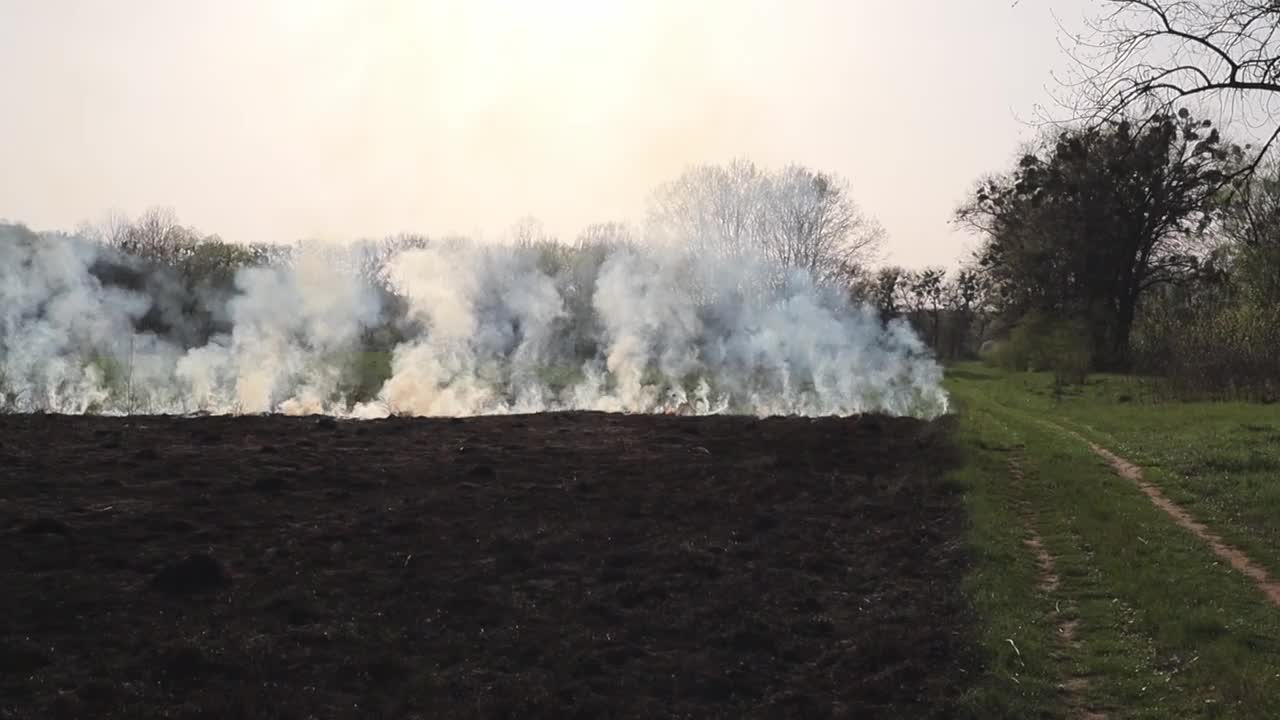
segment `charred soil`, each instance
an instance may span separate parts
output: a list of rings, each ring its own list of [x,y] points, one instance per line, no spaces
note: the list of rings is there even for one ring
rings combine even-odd
[[[961,579],[964,571],[962,498],[941,479],[953,458],[941,424],[873,416],[838,419],[683,418],[576,413],[492,418],[355,422],[281,417],[224,418],[0,416],[0,718],[236,718],[952,717],[955,700],[977,676]]]

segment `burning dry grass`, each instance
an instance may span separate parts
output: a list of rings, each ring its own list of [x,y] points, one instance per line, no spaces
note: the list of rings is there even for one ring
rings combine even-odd
[[[233,287],[212,299],[198,288],[174,287],[99,246],[73,237],[0,238],[0,403],[20,411],[126,414],[245,413],[327,414],[363,418],[397,415],[462,416],[568,410],[653,413],[687,403],[700,413],[847,415],[871,411],[933,418],[947,409],[939,365],[905,322],[882,323],[875,310],[851,302],[846,288],[752,253],[655,245],[601,244],[587,247],[482,245],[464,242],[426,243],[381,258],[371,277],[354,274],[318,251],[298,254],[286,263],[247,266],[236,272]]]

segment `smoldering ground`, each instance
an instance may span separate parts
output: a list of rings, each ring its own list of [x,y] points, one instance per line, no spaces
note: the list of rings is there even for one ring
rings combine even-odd
[[[430,242],[384,254],[370,267],[367,247],[305,247],[282,258],[236,269],[226,287],[184,283],[182,278],[77,235],[38,235],[10,225],[0,237],[0,386],[8,410],[68,413],[319,413],[368,418],[393,414],[450,416],[557,410],[826,415],[877,411],[935,417],[948,407],[939,367],[905,322],[882,323],[874,310],[854,303],[840,287],[753,253],[726,253],[711,246],[605,241],[568,246],[551,243],[488,245],[461,240]]]

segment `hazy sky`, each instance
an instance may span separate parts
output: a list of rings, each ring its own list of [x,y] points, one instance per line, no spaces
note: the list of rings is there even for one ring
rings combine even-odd
[[[890,233],[889,260],[909,265],[952,262],[967,242],[947,225],[952,210],[981,173],[1003,167],[1031,130],[1023,125],[1054,84],[1049,71],[1066,67],[1051,10],[1074,22],[1097,5],[1089,0],[653,0],[419,0],[0,0],[0,215],[42,229],[69,228],[117,209],[133,215],[151,205],[172,206],[184,222],[233,240],[258,241],[375,236],[402,231],[500,233],[529,213],[566,238],[592,221],[638,219],[648,191],[689,164],[744,156],[770,167],[793,161],[844,175],[863,208],[880,219]]]

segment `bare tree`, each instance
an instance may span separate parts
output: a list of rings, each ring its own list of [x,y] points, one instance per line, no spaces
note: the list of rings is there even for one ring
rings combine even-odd
[[[579,249],[593,248],[599,246],[609,247],[634,245],[635,235],[627,224],[613,221],[590,224],[581,231],[575,241],[575,246]]]
[[[160,265],[178,267],[193,254],[197,245],[202,239],[198,232],[181,224],[173,210],[168,208],[150,208],[132,222],[122,215],[116,214],[111,215],[100,232],[101,239],[108,245],[130,256]]]
[[[885,233],[879,223],[863,214],[849,194],[846,181],[793,164],[765,180],[764,206],[758,230],[765,252],[784,266],[805,269],[818,280],[834,280],[845,276],[854,268],[870,259],[883,242]]]
[[[541,220],[531,215],[526,215],[517,220],[508,231],[511,241],[518,247],[531,248],[550,241],[554,242],[554,238],[547,232]]]
[[[849,283],[860,266],[871,260],[883,241],[884,231],[877,221],[863,213],[853,200],[843,179],[793,164],[775,172],[766,172],[748,161],[738,160],[726,166],[709,165],[692,168],[654,193],[649,206],[649,231],[657,237],[700,249],[712,250],[722,257],[735,257],[748,253],[761,254],[781,267],[806,270],[816,281]]]
[[[1107,11],[1089,23],[1089,34],[1076,37],[1071,52],[1083,73],[1067,85],[1075,94],[1067,103],[1079,119],[1111,121],[1134,115],[1171,112],[1175,103],[1192,100],[1219,103],[1227,113],[1240,117],[1261,110],[1260,122],[1269,126],[1274,115],[1272,103],[1280,102],[1280,3],[1275,0],[1103,0]],[[1280,135],[1280,125],[1270,129],[1252,161],[1240,168],[1238,174],[1251,174]]]
[[[941,267],[927,267],[910,274],[910,289],[917,303],[916,311],[919,315],[917,321],[919,326],[924,327],[926,317],[929,322],[929,334],[931,344],[937,351],[941,345],[941,322],[943,312],[946,308],[945,298],[946,294],[946,269]]]
[[[704,165],[691,168],[676,179],[659,187],[650,197],[648,219],[650,234],[658,239],[696,246],[730,256],[737,255],[747,250],[760,223],[761,206],[758,193],[764,174],[755,164],[745,160],[736,160],[726,165]]]
[[[1268,248],[1280,253],[1280,161],[1273,160],[1260,167],[1250,182],[1240,184],[1230,198],[1230,211],[1221,215],[1218,228],[1223,238],[1233,245],[1246,248]]]
[[[425,235],[413,233],[401,233],[376,240],[366,240],[357,244],[353,252],[357,275],[372,285],[385,288],[389,287],[390,282],[388,277],[389,267],[394,258],[407,251],[424,249],[430,246],[430,239]]]
[[[984,274],[978,269],[971,267],[961,267],[948,279],[943,288],[943,303],[951,317],[950,338],[947,351],[952,358],[965,356],[967,346],[975,350],[981,347],[992,312],[989,295],[990,290]]]

